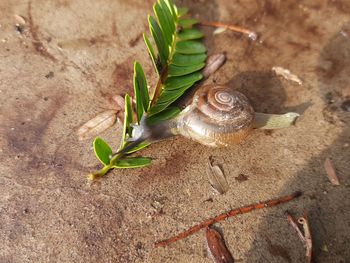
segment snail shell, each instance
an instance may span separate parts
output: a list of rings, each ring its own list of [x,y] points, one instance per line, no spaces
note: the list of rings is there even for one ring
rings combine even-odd
[[[192,139],[202,144],[214,147],[221,147],[240,143],[250,132],[253,128],[254,118],[254,111],[246,96],[227,85],[208,85],[198,89],[193,98],[192,102],[176,119],[176,127],[171,132],[182,135]]]

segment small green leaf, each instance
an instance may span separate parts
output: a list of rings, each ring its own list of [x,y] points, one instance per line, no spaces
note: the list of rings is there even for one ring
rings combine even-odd
[[[126,109],[124,112],[124,119],[123,130],[121,142],[119,148],[119,150],[122,149],[125,143],[126,135],[128,132],[128,128],[129,130],[130,124],[128,122],[126,115]],[[129,124],[129,128],[128,126]]]
[[[160,27],[159,26],[157,21],[151,16],[150,15],[148,20],[149,22],[149,27],[152,35],[155,41],[160,59],[162,67],[163,68],[166,66],[169,53],[169,49],[164,39],[164,37]]]
[[[191,40],[189,41],[183,41],[177,42],[175,49],[178,53],[187,54],[196,54],[203,53],[207,50],[206,49],[203,43],[197,41],[193,41]]]
[[[169,7],[164,0],[160,0],[159,2],[162,9],[170,26],[171,32],[173,34],[175,33],[176,25],[176,19],[174,19],[174,18]]]
[[[173,103],[179,98],[183,95],[186,90],[193,86],[194,83],[192,83],[188,85],[180,88],[181,89],[170,91],[166,91],[168,90],[163,91],[155,105],[149,110],[150,115],[154,115],[159,113],[166,109],[167,107]]]
[[[192,86],[193,86],[194,83],[190,83],[189,85],[181,87],[181,88],[174,90],[164,90],[161,94],[157,101],[156,105],[158,104],[162,104],[167,103],[170,101],[174,101],[181,96],[184,92],[185,91]]]
[[[177,99],[174,99],[174,101],[168,101],[164,103],[157,103],[151,108],[149,113],[150,113],[151,116],[161,113],[163,111]],[[183,93],[179,93],[177,98],[179,98],[182,94],[183,96]]]
[[[173,56],[172,61],[171,63],[178,66],[189,66],[198,64],[205,61],[207,56],[205,53],[199,54],[190,55],[182,54],[175,52],[175,53]]]
[[[151,125],[174,118],[176,116],[181,112],[180,108],[176,107],[168,107],[168,108],[161,112],[157,114],[153,115],[148,118],[147,119],[147,124]]]
[[[183,28],[185,29],[186,28],[190,28],[194,25],[198,23],[198,21],[196,19],[182,18],[178,20],[179,25]]]
[[[129,136],[130,138],[132,135],[132,128],[130,124],[133,123],[133,115],[132,104],[130,96],[127,93],[125,96],[125,134],[127,133]]]
[[[161,4],[155,3],[153,7],[155,13],[162,31],[164,38],[167,44],[167,45],[171,46],[173,34],[170,23],[167,18],[163,11],[163,10],[160,5]]]
[[[146,166],[150,164],[151,163],[151,159],[150,158],[142,157],[125,157],[127,158],[120,159],[114,164],[114,168],[137,168]]]
[[[150,143],[145,141],[143,142],[142,142],[130,150],[126,152],[128,153],[126,154],[130,154],[138,151],[144,148],[145,148],[150,145]],[[125,148],[127,145],[126,143]]]
[[[185,30],[181,30],[178,34],[178,38],[181,40],[190,40],[199,39],[203,37],[204,37],[204,35],[200,30],[196,29],[183,29]]]
[[[189,10],[187,7],[180,7],[178,8],[177,9],[179,18],[180,17],[181,17],[187,14]]]
[[[158,3],[155,3],[153,6],[153,10],[156,15],[157,18],[160,26],[162,30],[165,42],[170,46],[172,41],[172,33],[167,19],[162,9]]]
[[[150,101],[147,84],[144,72],[141,66],[138,62],[135,62],[134,67],[134,89],[136,101],[136,110],[138,119],[138,123],[140,121],[143,114],[143,112],[147,111],[149,106],[149,101]]]
[[[195,72],[187,75],[176,77],[169,77],[165,82],[165,89],[170,90],[175,90],[185,86],[187,86],[190,84],[200,80],[203,77],[201,73],[199,72]]]
[[[168,75],[171,76],[181,76],[186,75],[192,73],[201,69],[205,66],[205,62],[204,64],[203,62],[196,65],[187,66],[183,66],[169,65],[168,71]]]
[[[148,38],[146,35],[147,34],[143,34],[144,41],[148,50],[150,56],[153,63],[155,69],[159,76],[161,70],[158,66],[157,64],[157,60],[153,47]]]
[[[171,14],[172,14],[175,21],[177,20],[177,13],[175,9],[176,7],[173,2],[172,0],[164,0],[165,2],[168,6],[171,12]]]
[[[105,165],[109,165],[110,161],[110,157],[112,154],[112,150],[108,144],[102,139],[98,137],[94,139],[93,146],[96,157],[100,160],[101,163]]]

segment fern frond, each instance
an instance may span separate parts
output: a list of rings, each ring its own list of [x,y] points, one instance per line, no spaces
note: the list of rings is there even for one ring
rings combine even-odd
[[[149,15],[149,25],[150,31],[155,43],[157,54],[155,56],[154,48],[147,37],[144,37],[147,48],[157,71],[159,75],[159,80],[153,95],[148,113],[152,116],[161,112],[183,95],[185,91],[202,78],[200,71],[205,65],[206,53],[206,48],[199,40],[204,36],[202,32],[191,27],[198,22],[193,19],[183,17],[187,12],[188,8],[177,8],[171,1],[163,0],[159,0],[153,7],[155,18]]]
[[[198,81],[202,79],[201,69],[205,66],[206,54],[206,49],[200,40],[204,36],[202,32],[192,27],[197,23],[197,20],[185,17],[188,11],[188,8],[178,8],[173,4],[171,0],[159,0],[153,5],[154,16],[148,15],[149,28],[152,39],[150,40],[145,33],[143,37],[151,59],[158,76],[158,80],[152,98],[149,94],[149,90],[144,72],[141,65],[136,61],[134,65],[134,73],[133,80],[134,86],[135,104],[133,108],[133,102],[128,94],[125,97],[125,106],[124,125],[121,144],[118,152],[112,156],[112,151],[109,145],[100,138],[96,138],[94,144],[95,154],[104,166],[101,170],[89,175],[90,180],[103,175],[111,169],[116,168],[131,168],[142,167],[150,164],[152,159],[143,157],[129,157],[128,155],[146,147],[151,143],[142,140],[141,135],[139,136],[133,133],[142,133],[142,122],[146,120],[142,116],[147,112],[147,124],[153,124],[173,118],[181,112],[178,107],[170,106],[178,99],[191,87]],[[137,120],[134,120],[134,107],[136,114]],[[139,125],[138,130],[134,127]]]

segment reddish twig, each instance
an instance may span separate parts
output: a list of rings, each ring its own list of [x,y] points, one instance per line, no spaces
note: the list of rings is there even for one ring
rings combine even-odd
[[[309,223],[307,219],[307,216],[305,215],[302,217],[298,218],[297,222],[287,210],[286,215],[287,213],[287,218],[289,222],[296,231],[301,240],[306,248],[306,261],[307,263],[311,263],[312,261],[312,238]],[[297,224],[298,222],[303,228],[303,234],[302,232]]]
[[[299,218],[298,221],[298,223],[302,225],[303,227],[305,239],[306,253],[307,262],[310,263],[312,262],[312,240],[310,228],[309,223],[305,214],[304,216]]]
[[[232,31],[242,33],[248,35],[248,37],[252,39],[252,40],[256,40],[257,38],[257,33],[248,29],[237,26],[219,22],[213,22],[201,21],[199,24],[203,26],[207,26],[219,28],[225,28]]]
[[[239,208],[237,208],[221,214],[213,218],[208,219],[199,224],[198,224],[179,234],[175,236],[165,240],[159,241],[155,243],[155,247],[164,247],[179,240],[183,239],[199,231],[200,230],[218,222],[237,215],[247,213],[259,209],[275,206],[280,204],[288,202],[296,198],[301,196],[302,193],[299,191],[289,195],[285,196],[275,199],[269,200],[254,204],[252,204]]]

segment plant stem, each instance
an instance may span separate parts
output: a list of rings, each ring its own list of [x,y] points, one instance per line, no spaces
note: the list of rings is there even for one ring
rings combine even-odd
[[[166,66],[162,71],[161,76],[160,74],[159,79],[156,86],[153,97],[151,101],[150,107],[152,107],[156,102],[162,90],[162,85],[166,79],[168,74],[168,71]]]
[[[111,158],[110,163],[107,165],[106,165],[101,169],[93,173],[90,173],[88,176],[88,180],[90,180],[92,181],[98,178],[103,176],[109,171],[112,169],[116,162],[117,161],[123,156],[123,153],[119,154],[117,154]]]

